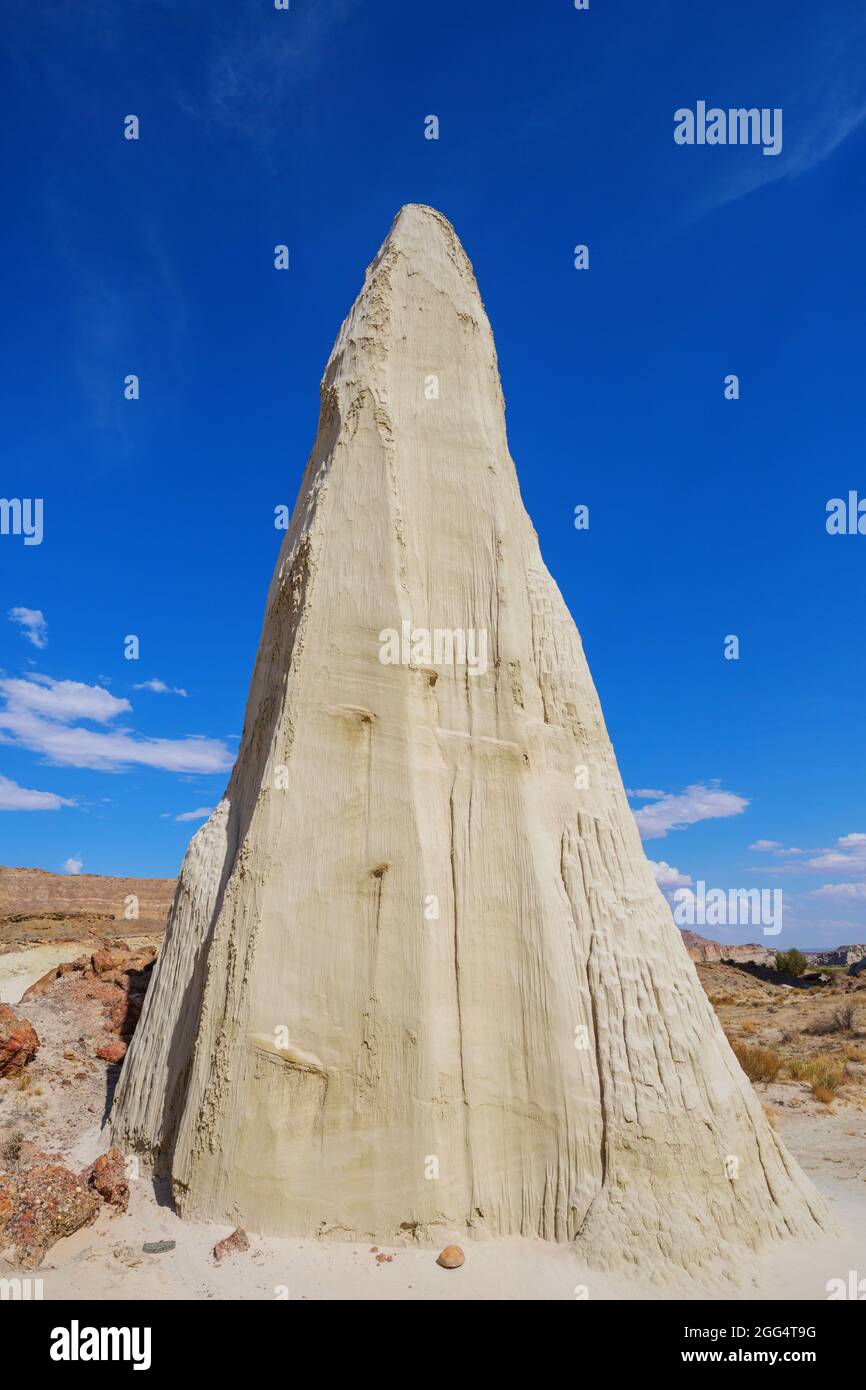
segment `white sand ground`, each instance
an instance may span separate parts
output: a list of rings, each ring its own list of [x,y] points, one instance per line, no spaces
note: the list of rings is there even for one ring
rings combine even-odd
[[[45,1299],[220,1300],[613,1300],[685,1298],[824,1300],[830,1278],[847,1278],[849,1269],[866,1273],[866,1177],[847,1171],[830,1173],[834,1126],[850,1125],[850,1115],[827,1116],[817,1143],[804,1117],[784,1137],[826,1199],[845,1234],[842,1239],[778,1243],[762,1256],[745,1258],[741,1268],[717,1268],[702,1279],[680,1276],[669,1284],[656,1283],[640,1271],[601,1274],[588,1268],[567,1246],[521,1237],[462,1243],[467,1261],[458,1271],[444,1271],[435,1264],[436,1249],[376,1247],[393,1261],[378,1263],[369,1244],[251,1237],[251,1250],[215,1265],[210,1254],[215,1243],[231,1232],[228,1226],[184,1222],[156,1200],[150,1182],[133,1180],[129,1212],[117,1218],[103,1212],[96,1224],[54,1247],[41,1271]],[[95,1127],[84,1135],[71,1156],[74,1166],[85,1163],[106,1146],[105,1136]],[[174,1239],[177,1248],[160,1256],[142,1253],[143,1242]]]
[[[855,1270],[866,1277],[866,1111],[837,1102],[832,1109],[816,1106],[807,1099],[808,1089],[774,1086],[760,1096],[775,1103],[779,1133],[827,1201],[845,1236],[838,1240],[788,1241],[771,1246],[762,1256],[744,1256],[741,1268],[714,1268],[701,1279],[678,1275],[671,1283],[656,1283],[646,1270],[602,1274],[592,1270],[566,1245],[519,1237],[477,1242],[443,1232],[442,1246],[454,1237],[466,1252],[462,1269],[445,1272],[435,1264],[436,1248],[378,1247],[392,1261],[379,1263],[368,1244],[251,1236],[251,1250],[215,1266],[210,1251],[231,1229],[224,1225],[181,1221],[168,1206],[159,1204],[149,1181],[132,1173],[130,1211],[116,1218],[103,1211],[97,1223],[53,1247],[40,1271],[46,1299],[166,1299],[489,1300],[725,1298],[734,1299],[825,1299],[827,1281]],[[100,1072],[73,1092],[59,1091],[71,1100],[49,1120],[49,1130],[33,1137],[65,1154],[70,1167],[78,1171],[109,1145],[107,1132],[99,1123],[104,1082]],[[11,1001],[55,963],[79,955],[84,947],[74,941],[0,955],[0,997]],[[142,1253],[143,1242],[175,1240],[175,1250],[157,1256]],[[56,1039],[43,1045],[53,1067],[59,1065]],[[14,1273],[0,1264],[0,1277]]]
[[[0,1003],[17,1004],[26,990],[51,968],[79,957],[85,949],[81,942],[74,941],[26,947],[19,951],[6,952],[0,956]]]

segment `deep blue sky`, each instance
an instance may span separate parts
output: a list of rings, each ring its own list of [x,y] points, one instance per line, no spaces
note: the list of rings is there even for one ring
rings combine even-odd
[[[866,19],[861,0],[696,6],[693,0],[574,8],[571,0],[410,6],[401,0],[293,0],[287,14],[266,0],[6,1],[0,42],[4,204],[3,497],[44,497],[46,534],[40,547],[0,535],[0,663],[5,681],[36,675],[103,688],[132,707],[104,708],[104,697],[47,685],[42,715],[27,687],[5,685],[0,710],[2,796],[12,807],[36,790],[75,804],[0,811],[0,862],[58,869],[71,857],[92,873],[174,874],[195,821],[174,818],[216,803],[227,774],[175,772],[182,748],[150,749],[157,768],[122,761],[123,745],[66,733],[178,740],[200,735],[236,748],[269,578],[281,537],[272,526],[274,504],[292,503],[315,434],[320,374],[339,326],[399,205],[430,202],[452,219],[473,263],[498,343],[512,453],[545,557],[580,627],[627,787],[684,797],[652,812],[653,826],[706,816],[645,843],[650,857],[715,887],[785,887],[785,943],[832,943],[866,937],[866,817],[864,785],[864,536],[827,536],[826,500],[865,487],[863,382],[866,341]],[[697,103],[783,108],[783,151],[675,145],[673,111]],[[47,644],[5,617],[15,607],[43,614]],[[123,401],[123,377],[140,374],[141,401]],[[123,660],[124,634],[140,634],[141,660]],[[273,246],[290,246],[291,271],[273,270]],[[573,269],[575,243],[590,245],[590,271]],[[590,504],[590,531],[574,531],[574,506]],[[123,139],[123,116],[140,117],[140,141]],[[739,374],[741,399],[724,400],[725,374]],[[740,636],[740,661],[722,658],[727,633]],[[188,694],[133,690],[153,678]],[[440,140],[424,140],[426,115],[440,117]]]

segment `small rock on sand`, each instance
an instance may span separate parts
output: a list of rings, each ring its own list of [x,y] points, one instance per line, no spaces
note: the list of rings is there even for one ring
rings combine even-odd
[[[25,1066],[35,1055],[39,1045],[39,1039],[30,1021],[8,1005],[0,1004],[0,1076],[21,1075]]]
[[[126,1173],[124,1156],[117,1147],[113,1147],[105,1153],[99,1156],[82,1175],[89,1187],[98,1192],[105,1202],[119,1212],[127,1211],[129,1199],[129,1189]]]
[[[457,1268],[463,1265],[465,1258],[463,1251],[459,1246],[453,1245],[449,1245],[442,1250],[437,1259],[436,1263],[442,1267],[448,1269],[452,1269]]]
[[[249,1250],[249,1239],[243,1228],[238,1227],[233,1233],[216,1244],[212,1252],[215,1262],[219,1263],[224,1256]]]

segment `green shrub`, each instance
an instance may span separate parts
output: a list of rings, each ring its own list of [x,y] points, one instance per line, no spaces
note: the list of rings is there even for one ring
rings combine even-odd
[[[796,947],[786,952],[776,952],[776,967],[777,971],[795,976],[803,975],[808,966],[808,960]]]

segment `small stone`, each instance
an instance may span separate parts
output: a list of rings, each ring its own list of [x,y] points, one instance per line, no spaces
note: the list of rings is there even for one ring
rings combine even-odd
[[[168,1252],[176,1248],[176,1242],[173,1240],[162,1240],[164,1241],[148,1242],[144,1243],[142,1247],[143,1252],[149,1254],[159,1254]]]
[[[224,1256],[235,1253],[249,1251],[249,1239],[243,1228],[238,1227],[233,1233],[216,1244],[212,1252],[215,1262],[219,1263]]]
[[[133,1246],[126,1244],[119,1244],[114,1246],[112,1252],[115,1258],[131,1268],[137,1267],[141,1262],[139,1255]]]
[[[115,1039],[99,1047],[96,1052],[96,1057],[111,1064],[115,1064],[123,1061],[127,1051],[128,1046],[126,1042],[121,1039]]]
[[[459,1246],[453,1245],[449,1245],[442,1250],[437,1259],[436,1263],[442,1267],[448,1269],[452,1269],[457,1268],[463,1265],[465,1258],[463,1251]]]
[[[392,1262],[393,1260],[393,1256],[382,1253],[378,1253],[375,1258],[377,1263]]]

